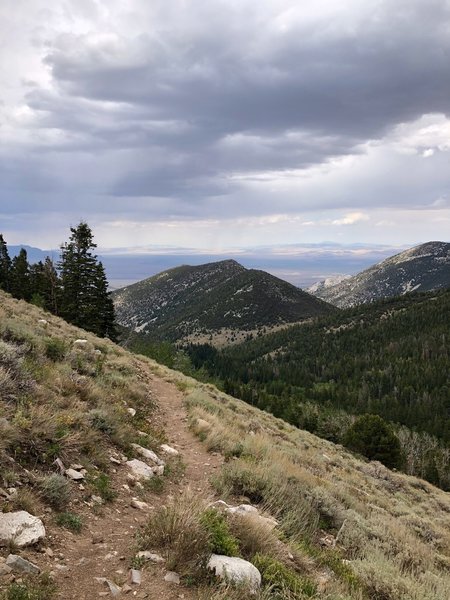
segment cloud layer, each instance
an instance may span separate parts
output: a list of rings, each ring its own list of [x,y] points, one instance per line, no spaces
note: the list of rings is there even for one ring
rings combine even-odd
[[[0,9],[2,27],[0,129],[0,219],[14,241],[53,244],[61,239],[63,222],[86,218],[98,227],[103,245],[132,244],[136,237],[143,242],[201,244],[216,241],[219,234],[224,243],[260,242],[341,240],[343,228],[349,241],[365,239],[404,243],[445,236],[450,224],[450,76],[450,4],[449,0],[347,1],[307,0],[300,3],[290,0],[199,0],[194,2],[153,0],[65,0],[50,4],[41,0],[4,0]],[[54,233],[41,229],[50,222]]]

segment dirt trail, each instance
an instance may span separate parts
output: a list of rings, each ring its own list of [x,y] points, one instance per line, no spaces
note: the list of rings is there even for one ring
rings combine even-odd
[[[96,582],[96,577],[104,577],[119,584],[125,583],[134,552],[133,548],[135,534],[145,522],[149,513],[131,507],[130,502],[135,493],[123,488],[128,470],[125,466],[118,466],[112,477],[118,496],[114,502],[101,507],[97,515],[85,505],[76,508],[76,512],[82,516],[84,525],[82,533],[78,535],[59,528],[49,528],[49,546],[53,549],[54,556],[29,557],[43,569],[54,572],[60,598],[67,600],[91,600],[96,597],[112,597],[105,583]],[[158,402],[158,408],[152,419],[165,430],[169,444],[178,450],[186,468],[184,475],[177,481],[169,482],[161,495],[148,492],[139,498],[154,507],[162,506],[188,486],[205,499],[213,495],[208,479],[222,464],[222,457],[207,453],[203,445],[188,429],[187,416],[183,403],[183,395],[174,384],[152,375],[145,369],[143,373],[148,381],[150,395]],[[142,571],[142,585],[133,587],[133,591],[126,595],[153,600],[170,600],[180,598],[190,600],[196,597],[194,591],[164,582],[165,568],[148,564]],[[92,543],[95,537],[103,538],[99,543]],[[119,597],[127,596],[122,593]]]

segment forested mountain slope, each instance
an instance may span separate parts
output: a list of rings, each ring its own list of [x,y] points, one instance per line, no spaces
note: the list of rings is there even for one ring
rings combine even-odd
[[[339,442],[346,422],[339,419],[339,410],[349,414],[375,413],[388,420],[437,437],[448,446],[450,441],[450,290],[440,292],[410,295],[359,307],[272,334],[220,351],[207,346],[190,347],[189,352],[195,367],[202,367],[221,380],[228,392],[303,427]],[[324,414],[331,414],[325,424],[320,422]],[[321,408],[318,414],[314,406]]]
[[[190,336],[213,335],[226,330],[229,337],[233,337],[233,331],[240,335],[266,327],[270,327],[303,320],[332,312],[331,306],[288,283],[262,271],[246,269],[235,261],[227,260],[198,266],[181,266],[114,292],[113,296],[118,322],[136,332],[149,334],[155,338],[174,341]]]
[[[450,287],[450,243],[436,241],[423,244],[407,250],[387,259],[352,277],[344,279],[334,285],[324,285],[316,284],[307,291],[339,307],[348,307],[381,299],[392,297],[414,291],[429,291]]]

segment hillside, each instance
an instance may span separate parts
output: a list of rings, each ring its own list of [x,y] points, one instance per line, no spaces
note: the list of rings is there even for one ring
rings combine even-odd
[[[450,502],[447,494],[418,479],[394,473],[376,463],[365,462],[340,447],[295,428],[234,398],[140,357],[0,292],[0,599],[5,600],[90,600],[97,596],[200,600],[302,600],[313,597],[319,600],[420,600],[443,600],[450,586]],[[205,563],[239,555],[239,565],[252,573],[255,594],[207,573]],[[25,510],[34,527],[8,532],[12,518],[22,518]],[[135,473],[138,464],[147,477]]]
[[[440,242],[428,242],[405,251],[387,259],[354,276],[342,280],[333,285],[323,282],[313,285],[308,291],[320,298],[339,307],[343,308],[405,294],[414,291],[422,292],[450,287],[450,243]]]
[[[265,328],[271,328],[329,313],[332,307],[288,283],[262,271],[248,270],[232,259],[198,266],[181,266],[114,292],[113,296],[118,322],[123,326],[156,338],[172,341],[181,340],[200,341],[212,338],[218,341],[230,342],[237,337],[243,340],[249,334]]]
[[[349,309],[301,326],[296,326],[220,351],[204,345],[190,348],[191,359],[197,368],[202,367],[223,382],[227,391],[292,422],[335,441],[340,441],[350,423],[349,414],[375,413],[390,421],[437,437],[448,446],[450,442],[449,380],[450,360],[448,341],[450,337],[450,290],[422,294],[414,294]],[[447,461],[439,470],[450,488],[449,465]],[[421,475],[425,476],[427,459],[423,457]],[[428,453],[433,443],[423,440]],[[430,474],[436,467],[431,462]]]

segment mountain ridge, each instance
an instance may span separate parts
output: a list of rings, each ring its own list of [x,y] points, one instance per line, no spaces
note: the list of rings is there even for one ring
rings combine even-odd
[[[324,300],[341,308],[351,307],[360,304],[404,294],[413,291],[428,291],[450,287],[450,243],[438,241],[431,241],[411,248],[386,259],[351,277],[346,278],[334,285],[326,285],[324,281],[307,288],[309,292]]]
[[[234,331],[241,333],[303,320],[331,312],[333,308],[321,300],[266,272],[254,269],[247,269],[234,260],[230,259],[198,266],[185,265],[170,269],[132,285],[112,292],[119,324],[136,332],[150,334],[173,342],[190,336],[213,335],[226,329],[231,339]]]

